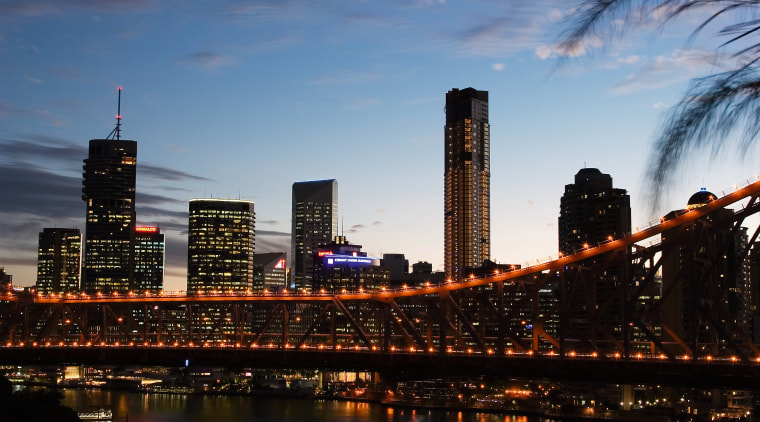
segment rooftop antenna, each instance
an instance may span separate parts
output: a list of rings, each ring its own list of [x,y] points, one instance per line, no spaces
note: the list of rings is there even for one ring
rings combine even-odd
[[[117,113],[116,117],[117,121],[116,126],[106,138],[107,139],[113,139],[120,140],[120,128],[121,122],[120,105],[121,93],[122,87],[118,87],[118,92]]]

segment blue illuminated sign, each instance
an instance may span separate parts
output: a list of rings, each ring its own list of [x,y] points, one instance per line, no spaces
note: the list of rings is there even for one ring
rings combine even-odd
[[[374,264],[377,260],[376,258],[355,256],[347,255],[325,255],[323,258],[325,265],[330,266],[334,266],[336,265],[341,266],[345,265],[350,266],[369,266]]]

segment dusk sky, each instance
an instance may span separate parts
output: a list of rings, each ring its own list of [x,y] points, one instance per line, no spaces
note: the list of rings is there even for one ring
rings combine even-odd
[[[703,186],[716,194],[757,174],[755,150],[745,159],[730,149],[711,159],[710,150],[691,158],[667,193],[660,210],[651,214],[644,177],[657,128],[670,106],[676,105],[691,78],[722,70],[713,48],[723,41],[709,30],[689,43],[687,37],[701,17],[689,15],[659,30],[655,20],[613,43],[600,39],[562,62],[555,44],[564,21],[573,11],[574,1],[337,0],[333,1],[3,0],[0,4],[0,262],[22,287],[35,284],[38,233],[45,227],[77,227],[83,230],[85,209],[81,196],[82,165],[90,139],[107,137],[115,125],[118,86],[122,86],[122,139],[138,140],[137,224],[158,225],[167,236],[166,290],[185,290],[188,200],[203,197],[255,200],[257,252],[289,251],[290,238],[291,185],[296,181],[336,178],[339,184],[339,218],[348,241],[362,245],[371,256],[403,252],[411,262],[426,261],[443,270],[443,181],[445,94],[449,89],[470,87],[489,91],[491,135],[491,194],[492,260],[517,264],[556,254],[558,205],[565,186],[584,165],[612,175],[614,186],[630,191],[634,225],[643,225],[670,210],[684,207],[689,195]]]

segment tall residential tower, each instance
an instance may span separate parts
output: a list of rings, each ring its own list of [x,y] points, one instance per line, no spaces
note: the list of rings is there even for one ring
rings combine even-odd
[[[311,288],[314,268],[313,255],[320,247],[330,244],[338,233],[338,190],[337,181],[333,179],[328,180],[297,182],[292,185],[292,226],[291,243],[292,277],[296,289]]]
[[[481,266],[490,256],[490,130],[488,118],[488,92],[467,88],[462,90],[453,89],[446,94],[445,157],[444,238],[444,266],[447,277],[456,280],[465,277],[464,268]]]

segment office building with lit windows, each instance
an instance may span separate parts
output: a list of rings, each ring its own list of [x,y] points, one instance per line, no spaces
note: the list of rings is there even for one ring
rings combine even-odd
[[[129,140],[111,139],[95,139],[90,141],[88,158],[84,160],[82,198],[86,204],[86,228],[81,289],[86,292],[127,292],[133,288],[134,276],[134,260],[135,198],[137,142]]]
[[[466,267],[478,267],[490,258],[490,131],[488,116],[488,92],[467,88],[462,90],[453,89],[446,94],[444,210],[444,269],[448,277],[454,280],[460,280],[466,276],[463,272]]]
[[[149,292],[152,293],[158,293],[163,289],[164,271],[165,249],[165,236],[160,231],[159,227],[139,226],[135,228],[135,248],[134,291],[141,293]]]
[[[255,215],[253,202],[240,200],[204,199],[193,199],[189,203],[188,270],[188,293],[193,294],[221,291],[245,292],[253,289],[253,278],[255,239]]]
[[[81,234],[79,229],[53,228],[44,228],[39,235],[36,291],[42,294],[75,292],[79,290],[81,250]]]
[[[264,291],[273,292],[278,292],[288,288],[287,282],[288,278],[288,269],[286,263],[286,252],[273,252],[271,253],[256,254],[254,261],[255,269],[253,290],[257,293]]]
[[[328,180],[297,182],[292,185],[292,229],[291,236],[292,281],[295,288],[299,290],[312,287],[312,281],[314,264],[313,257],[315,252],[321,247],[329,244],[337,234],[338,228],[338,188],[337,181],[333,179]]]
[[[380,265],[380,259],[367,256],[366,252],[361,251],[362,245],[350,244],[344,236],[336,236],[335,240],[328,245],[324,246],[314,253],[313,259],[314,263],[312,292],[320,292],[339,293],[345,291],[377,291],[390,285],[390,268]]]

